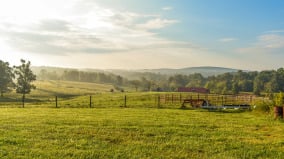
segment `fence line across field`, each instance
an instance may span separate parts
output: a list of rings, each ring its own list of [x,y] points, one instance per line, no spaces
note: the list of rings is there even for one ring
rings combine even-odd
[[[109,94],[98,94],[79,96],[73,96],[67,97],[63,95],[59,95],[52,97],[48,97],[44,99],[39,99],[35,98],[30,100],[27,100],[26,105],[28,107],[44,107],[67,108],[91,108],[124,107],[129,107],[168,108],[180,108],[185,100],[197,100],[201,99],[206,101],[212,105],[218,106],[227,105],[238,105],[245,104],[252,105],[257,101],[267,101],[270,99],[263,97],[258,97],[251,95],[229,95],[209,94],[187,93],[143,93],[139,94],[135,93],[111,93]],[[4,102],[0,102],[0,107],[17,107],[21,104],[20,99],[16,101]]]
[[[89,103],[85,98],[86,102],[84,103],[88,103],[90,108],[95,107],[105,107],[109,106],[116,107],[116,106],[123,107],[136,107],[142,105],[145,107],[157,107],[159,108],[164,107],[181,106],[184,100],[193,99],[202,99],[208,101],[212,105],[218,106],[229,105],[240,105],[244,104],[251,105],[257,100],[261,100],[264,101],[269,99],[262,97],[249,96],[239,95],[229,95],[207,94],[162,94],[140,95],[140,96],[128,94],[123,95],[121,94],[119,95],[108,96],[109,98],[93,95],[89,96]],[[71,105],[72,101],[67,101],[62,107],[67,107]],[[85,104],[85,108],[87,105]]]

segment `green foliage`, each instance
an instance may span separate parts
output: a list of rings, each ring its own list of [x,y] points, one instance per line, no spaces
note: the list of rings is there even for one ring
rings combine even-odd
[[[32,82],[36,80],[36,74],[35,76],[30,68],[30,62],[29,60],[26,64],[26,61],[22,59],[21,62],[22,64],[20,66],[16,66],[15,69],[15,73],[17,76],[16,92],[23,95],[22,98],[23,106],[24,108],[25,96],[25,95],[30,93],[32,89],[34,89],[36,88],[35,85],[32,84]]]
[[[8,92],[12,90],[9,88],[14,86],[13,80],[14,78],[13,69],[10,67],[8,62],[3,62],[1,59],[0,62],[0,93],[2,98],[3,96],[3,94]]]
[[[137,91],[176,91],[180,87],[204,87],[210,89],[210,91],[215,93],[232,94],[237,94],[240,92],[252,92],[256,95],[260,95],[262,93],[272,93],[282,91],[284,91],[284,69],[282,68],[276,70],[256,72],[246,72],[240,71],[231,73],[227,73],[205,77],[199,73],[195,73],[187,75],[178,74],[172,75],[165,75],[158,73],[143,72],[119,71],[113,71],[118,72],[119,76],[109,72],[104,72],[100,71],[96,72],[92,71],[81,71],[74,69],[57,69],[46,70],[44,67],[42,70],[38,70],[39,79],[50,80],[62,80],[82,82],[101,83],[105,83],[112,84],[119,87],[133,87]]]
[[[274,102],[276,106],[284,106],[283,104],[284,94],[281,92],[274,95]]]
[[[31,89],[35,89],[36,88],[35,85],[31,84],[32,82],[36,80],[36,74],[35,76],[30,68],[30,61],[26,62],[25,60],[21,60],[21,64],[22,63],[20,66],[16,66],[15,74],[17,75],[17,79],[16,92],[22,94],[29,94],[31,91]]]
[[[238,94],[240,90],[240,88],[237,82],[234,82],[232,88],[232,93],[234,94]]]
[[[273,102],[271,101],[257,101],[254,103],[254,107],[255,106],[253,110],[256,112],[267,113],[271,112],[273,107]]]

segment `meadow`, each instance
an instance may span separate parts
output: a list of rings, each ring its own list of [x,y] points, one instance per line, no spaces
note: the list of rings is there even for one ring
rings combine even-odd
[[[128,108],[98,108],[94,109],[82,108],[10,108],[2,108],[0,112],[0,158],[282,158],[284,154],[284,127],[282,121],[274,120],[271,116],[259,115],[249,112],[234,113],[214,112],[199,110]]]
[[[96,108],[117,108],[121,107],[142,108],[163,108],[176,109],[181,107],[184,99],[203,99],[208,100],[211,104],[220,106],[224,104],[254,104],[260,101],[264,102],[268,100],[265,98],[254,97],[250,95],[239,96],[208,94],[189,93],[169,92],[135,92],[133,88],[123,88],[127,91],[123,92],[117,91],[112,85],[80,82],[60,81],[36,81],[35,84],[37,89],[32,91],[31,93],[26,96],[26,100],[25,107],[30,108],[52,108],[56,107],[65,108],[87,108],[91,107]],[[21,101],[21,95],[13,92],[7,94],[2,98],[0,98],[0,107],[17,108],[22,106]]]
[[[28,97],[26,108],[21,108],[20,96],[14,93],[6,94],[0,101],[0,158],[219,158],[284,158],[284,126],[282,120],[274,120],[272,113],[260,113],[252,111],[224,110],[220,111],[211,111],[199,109],[180,109],[180,102],[161,103],[161,108],[157,107],[157,93],[110,93],[111,85],[101,84],[49,81],[37,81],[37,90],[33,91]],[[54,95],[59,97],[58,108],[54,107]],[[124,108],[124,98],[126,94],[131,99],[127,104]],[[91,109],[89,105],[89,96],[93,96]]]

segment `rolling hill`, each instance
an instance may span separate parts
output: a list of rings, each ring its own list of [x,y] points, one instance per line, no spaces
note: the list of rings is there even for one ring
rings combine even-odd
[[[170,75],[179,74],[183,74],[187,75],[190,74],[199,73],[205,76],[217,75],[229,72],[236,72],[239,70],[237,69],[228,68],[218,67],[213,67],[207,66],[205,67],[190,67],[178,69],[158,69],[146,70],[144,71],[150,72],[164,74]]]
[[[141,79],[139,78],[144,77],[146,78],[153,75],[160,75],[160,78],[164,78],[170,76],[178,74],[187,75],[196,73],[200,73],[201,74],[205,77],[222,74],[230,72],[237,72],[239,69],[226,68],[222,67],[217,67],[205,66],[203,67],[190,67],[178,69],[165,68],[157,69],[136,69],[131,70],[121,69],[104,69],[106,70],[100,69],[74,69],[68,68],[48,67],[34,67],[32,68],[33,70],[36,74],[40,74],[40,71],[43,69],[49,72],[55,72],[59,75],[64,74],[62,73],[66,70],[75,70],[87,72],[100,72],[108,74],[108,73],[122,76],[131,80],[132,79]]]
[[[222,74],[230,72],[237,72],[239,69],[226,68],[222,67],[214,67],[206,66],[204,67],[190,67],[178,69],[163,68],[161,69],[149,69],[131,70],[115,70],[117,69],[109,70],[105,70],[115,74],[117,74],[123,76],[127,78],[131,78],[131,76],[137,76],[140,72],[140,74],[144,74],[148,73],[164,75],[169,76],[178,74],[187,75],[196,73],[200,73],[201,74],[205,77]]]

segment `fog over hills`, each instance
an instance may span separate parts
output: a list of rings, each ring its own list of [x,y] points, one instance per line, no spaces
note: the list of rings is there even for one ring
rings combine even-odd
[[[156,69],[140,70],[143,72],[147,72],[158,73],[168,75],[182,74],[186,75],[190,74],[199,73],[203,75],[204,76],[208,76],[217,75],[229,72],[236,72],[239,70],[237,69],[228,68],[220,67],[215,67],[206,66],[202,67],[190,67],[178,69]]]
[[[38,74],[43,69],[49,72],[53,72],[55,71],[60,74],[64,72],[64,70],[76,70],[88,72],[99,72],[110,73],[123,76],[124,77],[128,78],[133,79],[136,77],[141,78],[139,77],[143,77],[143,75],[150,74],[157,74],[161,75],[170,76],[178,74],[187,75],[196,73],[200,73],[201,74],[205,77],[222,74],[230,72],[236,72],[240,70],[238,69],[219,67],[204,66],[202,67],[190,67],[178,69],[165,68],[157,69],[132,69],[134,70],[128,69],[100,69],[92,69],[88,68],[84,69],[68,68],[50,67],[44,66],[39,67],[35,66],[36,67],[33,67],[34,72]]]

